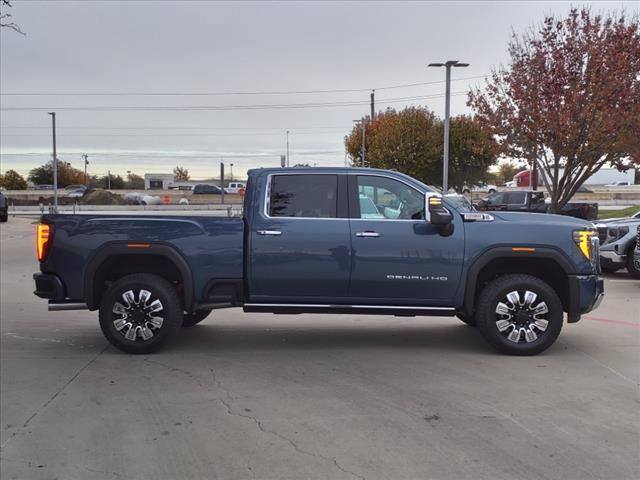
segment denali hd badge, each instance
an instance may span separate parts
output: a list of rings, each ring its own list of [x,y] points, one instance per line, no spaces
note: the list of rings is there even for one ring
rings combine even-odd
[[[447,281],[449,277],[443,276],[433,276],[425,275],[427,276],[419,275],[386,275],[386,278],[392,280],[409,280],[432,281]]]

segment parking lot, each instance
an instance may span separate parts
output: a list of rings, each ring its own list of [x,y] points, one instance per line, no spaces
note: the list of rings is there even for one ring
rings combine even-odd
[[[245,314],[239,309],[216,311],[204,323],[187,330],[163,352],[146,356],[127,356],[107,344],[98,327],[96,311],[46,312],[46,302],[33,296],[32,272],[36,271],[32,218],[12,218],[0,228],[1,258],[0,322],[1,386],[1,479],[317,479],[640,479],[640,282],[622,273],[606,277],[606,295],[601,307],[575,324],[565,326],[557,343],[538,357],[507,357],[494,353],[474,329],[453,318],[413,318],[348,316]]]

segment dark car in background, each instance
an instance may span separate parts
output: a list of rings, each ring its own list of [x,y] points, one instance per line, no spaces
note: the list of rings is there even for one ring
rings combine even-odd
[[[194,187],[192,192],[194,195],[197,194],[209,194],[220,195],[222,194],[222,190],[218,187],[214,185],[200,184],[199,184]]]
[[[533,191],[519,190],[517,191],[510,191],[496,192],[490,195],[476,204],[476,208],[481,211],[504,211],[546,213],[550,213],[550,205],[542,191]],[[593,220],[597,219],[598,213],[598,203],[576,202],[572,202],[564,205],[559,214],[587,220]]]
[[[0,222],[7,222],[8,220],[8,203],[7,198],[4,194],[0,192]]]

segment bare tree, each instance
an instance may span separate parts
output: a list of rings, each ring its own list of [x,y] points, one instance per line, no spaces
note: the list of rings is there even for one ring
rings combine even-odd
[[[14,31],[23,35],[27,35],[21,29],[19,25],[12,21],[11,22],[12,14],[6,13],[6,9],[12,7],[11,0],[1,0],[0,7],[0,27],[5,27],[14,30]]]

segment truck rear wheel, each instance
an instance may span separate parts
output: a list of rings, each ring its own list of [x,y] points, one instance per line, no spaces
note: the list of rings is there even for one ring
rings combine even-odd
[[[486,286],[479,296],[476,314],[477,327],[483,336],[490,344],[503,353],[514,355],[535,355],[545,350],[555,342],[561,330],[563,322],[563,309],[559,297],[549,285],[537,277],[523,274],[509,274],[498,278]]]
[[[194,326],[202,321],[211,313],[211,309],[206,310],[198,310],[192,313],[184,313],[182,327],[185,328]]]
[[[162,277],[149,274],[132,274],[124,277],[115,282],[102,297],[99,313],[99,320],[102,332],[110,343],[124,352],[138,354],[150,353],[159,349],[182,325],[183,317],[183,310],[180,299],[173,285]]]

